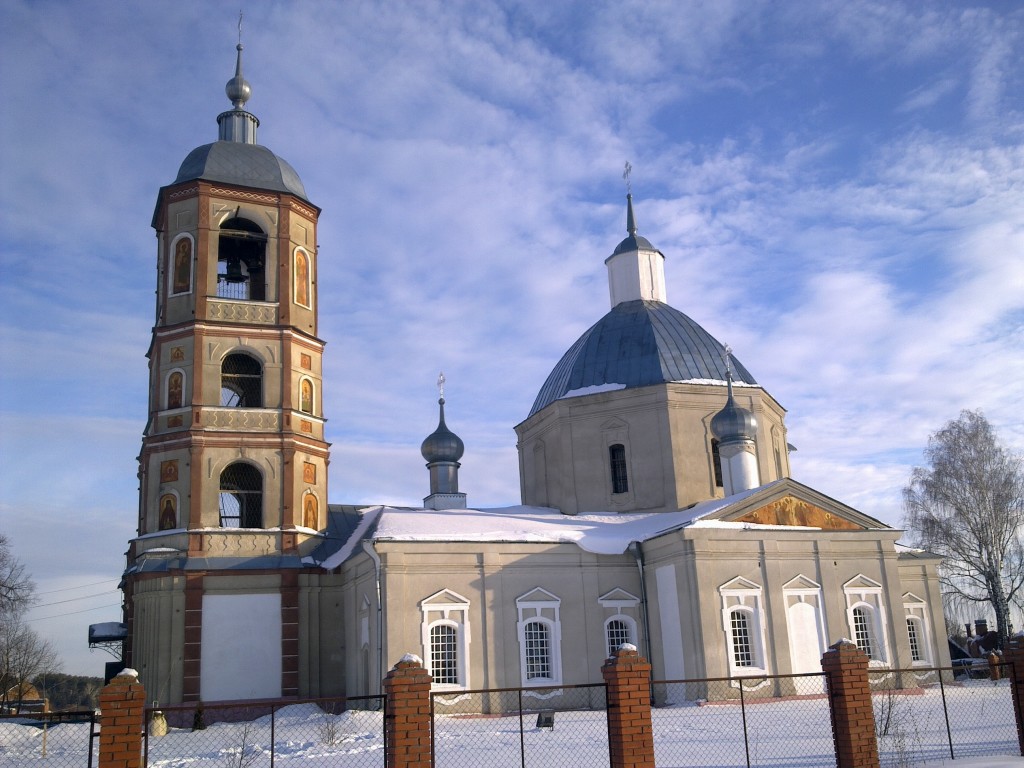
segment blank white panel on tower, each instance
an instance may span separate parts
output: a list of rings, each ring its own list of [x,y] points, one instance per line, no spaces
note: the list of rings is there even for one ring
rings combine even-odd
[[[203,701],[273,698],[281,697],[281,657],[282,653],[281,604],[280,594],[208,595],[203,596],[200,695]]]

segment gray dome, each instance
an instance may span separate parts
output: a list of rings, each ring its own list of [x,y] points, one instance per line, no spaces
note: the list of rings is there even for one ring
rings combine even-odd
[[[439,401],[440,412],[439,424],[436,430],[423,441],[421,448],[421,454],[428,464],[440,462],[457,463],[464,453],[464,443],[459,437],[448,429],[444,420],[444,401],[442,397]]]
[[[303,184],[295,170],[285,161],[263,146],[235,141],[218,141],[192,150],[180,166],[175,183],[200,179],[292,194],[308,201]]]
[[[531,416],[572,391],[588,387],[617,384],[627,388],[698,379],[726,381],[725,347],[689,317],[668,305],[657,301],[637,300],[618,304],[574,343],[551,372],[541,389],[530,412]],[[733,379],[754,386],[757,382],[741,363],[733,358]]]
[[[712,433],[717,440],[723,444],[740,441],[754,440],[756,436],[757,422],[753,413],[735,403],[730,386],[729,394],[726,405],[712,419],[710,425]]]

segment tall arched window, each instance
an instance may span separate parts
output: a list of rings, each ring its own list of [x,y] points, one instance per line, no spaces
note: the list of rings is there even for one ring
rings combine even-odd
[[[458,654],[458,629],[451,623],[439,623],[430,627],[430,671],[434,684],[441,685],[459,685]]]
[[[553,679],[552,660],[551,630],[547,622],[536,620],[525,623],[524,628],[525,654],[525,676],[526,680],[543,679]]]
[[[755,666],[754,655],[749,622],[747,611],[735,609],[731,613],[731,626],[733,661],[734,667],[748,667]]]
[[[615,494],[627,493],[629,489],[628,484],[628,478],[626,461],[625,448],[623,444],[619,443],[609,446],[609,454],[612,488],[612,493]]]
[[[636,640],[632,620],[627,617],[622,616],[617,618],[612,618],[607,621],[605,625],[607,656],[611,657],[618,648],[624,644],[635,644]]]
[[[868,606],[857,606],[852,609],[854,639],[857,646],[870,659],[877,659],[874,636],[874,621],[873,612]]]
[[[712,439],[711,443],[712,453],[713,469],[715,486],[719,488],[724,487],[722,466],[719,442],[717,439]]]
[[[267,236],[253,221],[237,217],[227,220],[220,225],[220,234],[218,246],[218,265],[217,296],[223,298],[260,301],[266,300],[265,257]]]
[[[245,353],[234,353],[226,356],[222,362],[221,377],[221,405],[229,407],[252,408],[262,407],[262,367],[259,361]]]
[[[255,466],[242,462],[236,462],[223,469],[220,478],[219,511],[221,528],[262,528],[262,475]]]

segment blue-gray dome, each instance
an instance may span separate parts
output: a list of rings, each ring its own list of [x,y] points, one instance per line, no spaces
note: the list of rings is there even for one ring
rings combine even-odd
[[[577,340],[554,368],[541,388],[530,412],[531,416],[570,392],[588,387],[617,384],[627,388],[698,379],[724,381],[728,378],[724,346],[685,314],[662,302],[638,300],[618,304]],[[733,379],[753,386],[758,383],[739,361],[733,358]]]
[[[199,179],[288,193],[308,201],[303,184],[297,173],[289,164],[262,145],[222,140],[193,149],[180,166],[175,183]]]
[[[424,440],[421,446],[421,454],[428,463],[445,462],[454,463],[459,461],[464,453],[464,444],[461,439],[447,428],[444,418],[444,401],[442,397],[439,401],[440,409],[439,425],[436,430]]]

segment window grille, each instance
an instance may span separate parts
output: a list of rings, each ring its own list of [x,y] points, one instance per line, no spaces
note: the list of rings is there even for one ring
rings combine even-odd
[[[526,624],[524,629],[525,643],[526,680],[541,678],[552,679],[550,631],[547,625],[537,621],[533,621]]]
[[[926,660],[922,651],[918,626],[916,620],[912,618],[907,618],[907,627],[912,660],[915,662],[925,661]]]
[[[854,628],[855,642],[858,648],[867,655],[870,660],[876,658],[875,653],[871,623],[871,617],[868,612],[864,607],[857,607],[852,610]]]
[[[225,357],[222,363],[221,376],[221,406],[245,408],[262,408],[262,368],[260,362],[247,354],[235,353]]]
[[[458,673],[458,654],[457,631],[455,627],[443,623],[430,628],[430,669],[434,684],[448,684],[455,685],[459,684]]]
[[[608,655],[610,658],[620,646],[627,643],[632,643],[632,634],[628,625],[622,620],[615,619],[608,622],[606,629]]]
[[[745,611],[734,610],[731,614],[731,625],[733,649],[734,667],[754,667],[754,659],[750,636],[748,619]]]
[[[225,528],[262,528],[262,477],[258,469],[247,463],[236,463],[228,466],[221,474],[219,501],[220,525]]]
[[[218,244],[218,264],[217,297],[230,299],[264,301],[266,296],[265,273],[265,256],[267,236],[255,223],[242,218],[233,218],[221,223]]]
[[[619,494],[628,492],[628,482],[626,462],[625,449],[622,444],[614,444],[609,447],[609,451],[612,487],[612,493]]]

